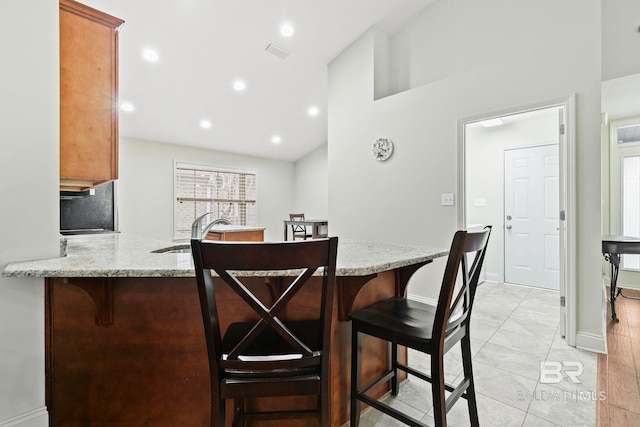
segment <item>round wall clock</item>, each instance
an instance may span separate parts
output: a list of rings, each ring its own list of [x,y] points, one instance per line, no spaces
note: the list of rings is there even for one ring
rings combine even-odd
[[[374,158],[378,161],[385,161],[389,159],[393,151],[394,146],[391,140],[387,138],[381,137],[376,140],[373,144],[372,149],[372,154]]]

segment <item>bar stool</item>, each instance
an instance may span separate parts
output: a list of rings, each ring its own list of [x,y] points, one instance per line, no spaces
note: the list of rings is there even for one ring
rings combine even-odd
[[[338,237],[292,242],[223,242],[192,239],[191,243],[209,361],[209,371],[211,383],[211,426],[225,426],[225,400],[234,400],[233,426],[244,425],[245,419],[269,420],[317,416],[319,427],[327,426],[330,422],[329,399],[329,368],[332,310],[334,295]],[[315,396],[317,407],[289,410],[251,409],[246,403],[247,399],[283,396]],[[287,312],[296,310],[286,305],[302,292],[316,272],[320,270],[321,296],[306,306],[304,313],[297,313],[294,320],[288,319]],[[247,312],[235,311],[227,313],[217,300],[217,293],[230,289],[247,304]],[[270,284],[271,302],[263,301],[252,289],[261,289],[266,283]],[[225,317],[219,317],[218,307],[222,307]],[[218,277],[212,276],[212,269]]]
[[[352,313],[352,349],[350,417],[352,427],[358,427],[362,402],[408,425],[415,426],[427,425],[414,419],[370,396],[370,392],[385,384],[389,384],[392,395],[397,395],[399,390],[398,373],[403,371],[432,384],[434,415],[436,426],[446,426],[446,414],[461,396],[467,400],[471,423],[475,427],[479,425],[472,370],[472,359],[469,336],[471,311],[491,229],[488,225],[480,232],[456,231],[448,257],[437,305],[433,306],[401,297],[394,297],[377,302],[366,308]],[[390,368],[369,385],[363,387],[361,375],[362,359],[362,338],[365,334],[387,341],[391,347]],[[464,378],[457,386],[444,383],[444,355],[457,342],[461,342]],[[430,355],[431,363],[431,376],[398,362],[399,346],[405,346]],[[447,399],[445,390],[451,393]],[[460,270],[461,280],[457,277]]]
[[[311,238],[314,236],[308,232],[306,225],[292,224],[292,236],[293,240],[300,239],[306,240]],[[303,212],[299,214],[290,214],[290,221],[305,221],[305,216]]]

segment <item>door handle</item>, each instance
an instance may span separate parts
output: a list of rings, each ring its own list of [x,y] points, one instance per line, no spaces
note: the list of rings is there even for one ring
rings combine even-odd
[[[506,218],[507,220],[511,220],[512,218],[512,216],[511,215],[507,215]]]
[[[510,225],[506,225],[506,229],[510,229],[513,227]]]

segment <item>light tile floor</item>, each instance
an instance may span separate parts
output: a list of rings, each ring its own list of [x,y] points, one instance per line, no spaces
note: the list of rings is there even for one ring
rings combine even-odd
[[[484,282],[478,289],[472,315],[471,334],[474,374],[481,426],[496,427],[595,426],[597,354],[567,346],[559,332],[558,291]],[[391,405],[433,426],[430,385],[411,376],[403,384],[397,397],[387,397]],[[462,366],[459,345],[445,355],[445,376],[447,381],[456,384],[461,376]],[[404,425],[378,411],[367,408],[361,418],[360,427],[383,427]],[[450,427],[470,426],[466,400],[460,399],[449,412],[447,422]],[[430,357],[410,350],[409,365],[428,371]],[[555,381],[559,366],[563,366],[563,379],[559,382]],[[541,375],[541,362],[546,362],[544,375]],[[573,381],[569,375],[573,373],[579,384]]]

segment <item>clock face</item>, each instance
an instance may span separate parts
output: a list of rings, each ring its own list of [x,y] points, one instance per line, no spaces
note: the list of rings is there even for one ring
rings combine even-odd
[[[394,148],[392,141],[387,138],[379,138],[373,143],[372,150],[372,154],[374,158],[378,161],[384,161],[388,160],[392,153]]]

